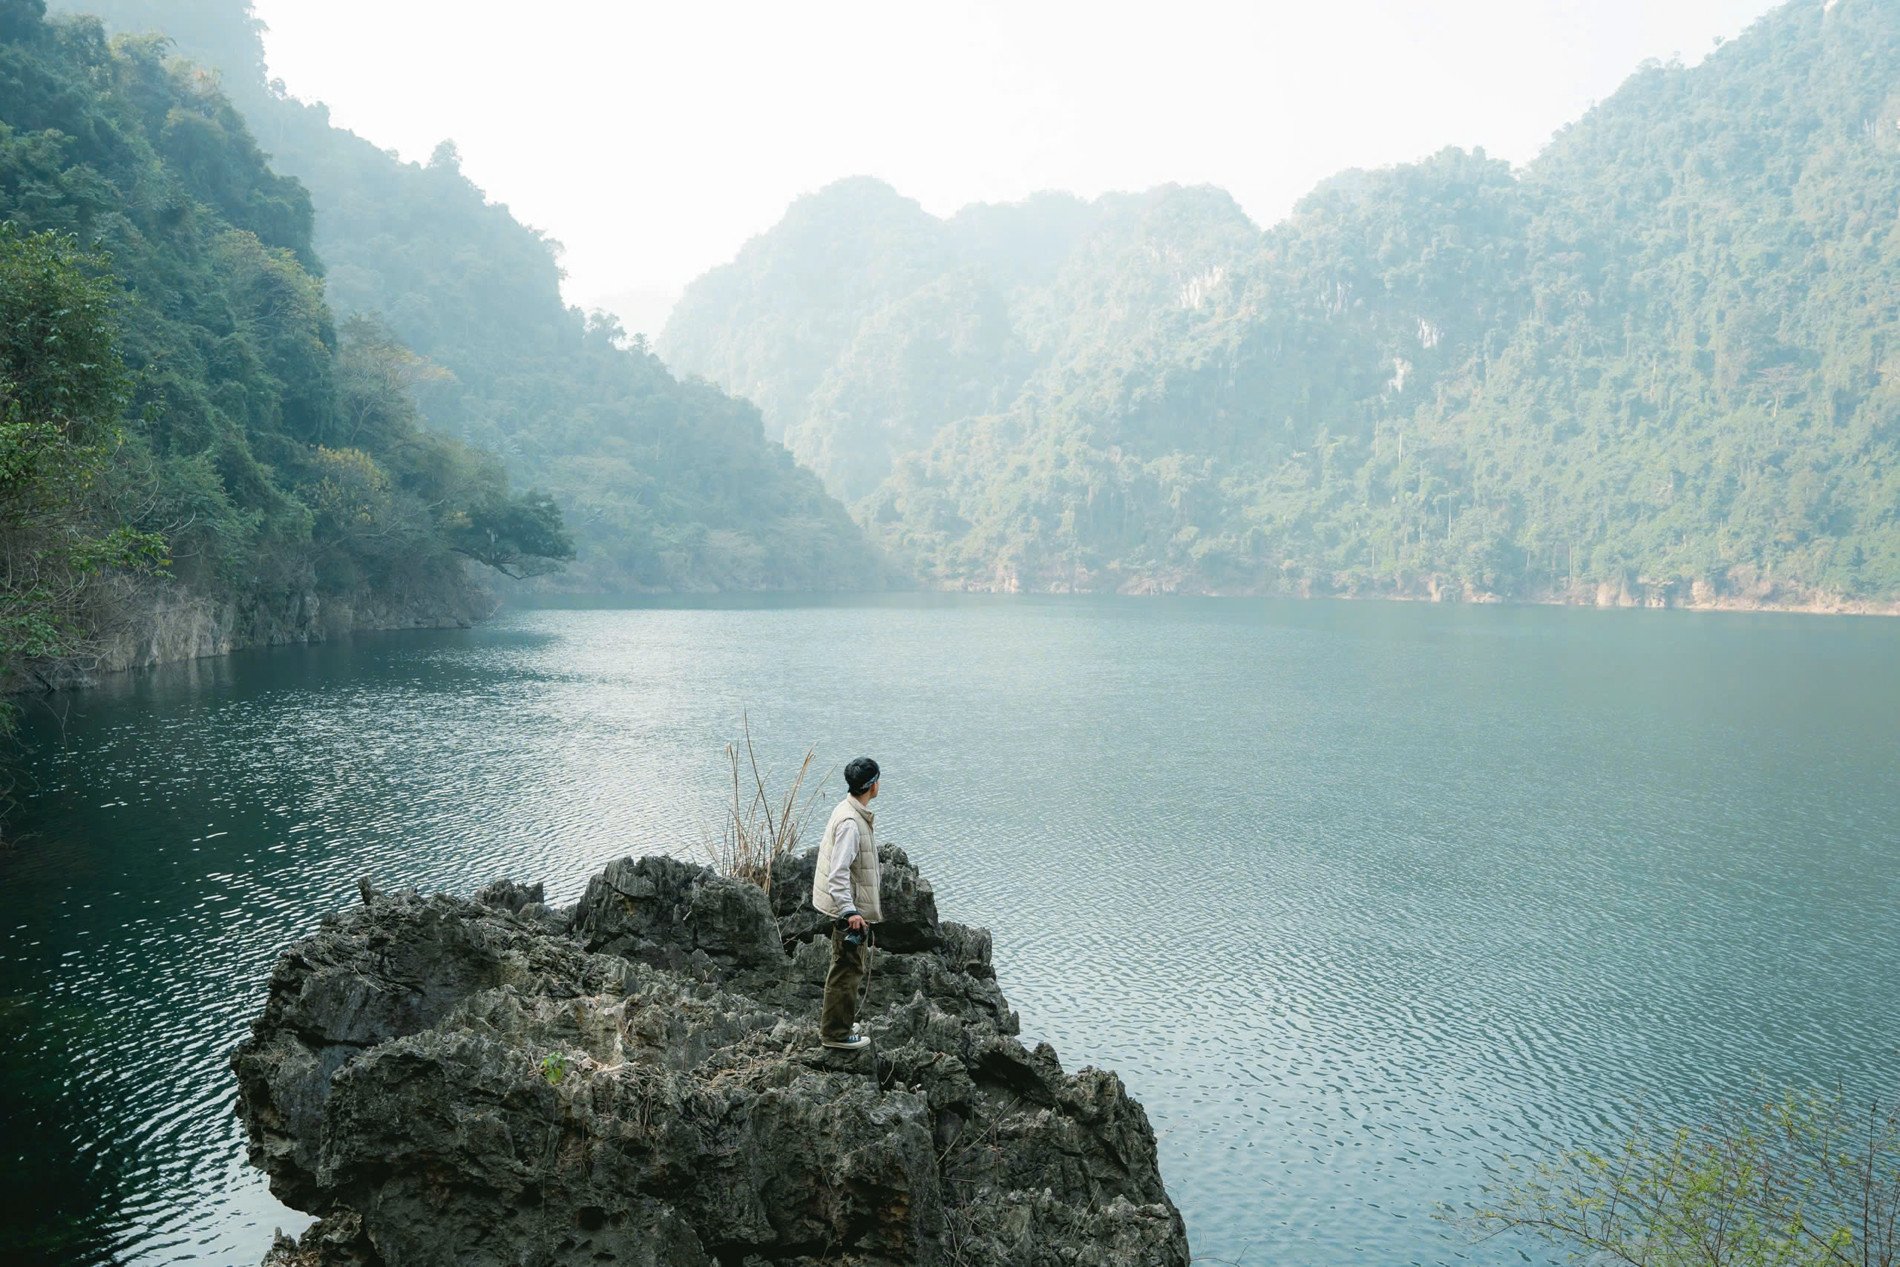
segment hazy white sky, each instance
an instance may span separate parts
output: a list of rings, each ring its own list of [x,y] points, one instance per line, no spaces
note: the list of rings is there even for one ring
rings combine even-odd
[[[1522,162],[1648,57],[1698,59],[1772,6],[1771,0],[1322,0],[1252,3],[1223,0],[978,0],[959,4],[809,0],[631,2],[627,0],[256,0],[272,71],[297,96],[329,102],[335,121],[408,158],[424,159],[442,138],[456,140],[468,175],[522,218],[564,242],[570,302],[618,308],[632,327],[656,331],[671,295],[776,221],[790,200],[848,174],[878,175],[937,214],[1055,187],[1088,195],[1171,182],[1222,185],[1264,226],[1282,217],[1313,184],[1342,168],[1408,161],[1453,143]]]

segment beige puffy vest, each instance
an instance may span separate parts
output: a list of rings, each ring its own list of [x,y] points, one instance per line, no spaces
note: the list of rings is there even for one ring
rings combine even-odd
[[[843,913],[826,888],[826,880],[832,868],[832,859],[838,826],[848,818],[856,818],[860,844],[850,870],[854,903],[857,911],[867,922],[876,923],[881,920],[880,897],[881,874],[873,832],[873,812],[848,795],[831,814],[820,843],[812,891],[812,906],[833,918],[840,918]]]

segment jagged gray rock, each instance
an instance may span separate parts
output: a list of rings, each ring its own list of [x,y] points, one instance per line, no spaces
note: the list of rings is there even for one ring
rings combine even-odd
[[[992,1264],[1026,1267],[1183,1267],[1189,1261],[1182,1221],[1161,1184],[1150,1123],[1111,1072],[1064,1073],[1051,1047],[1025,1048],[991,968],[988,932],[938,921],[933,891],[900,850],[884,847],[884,923],[864,1023],[876,1056],[820,1048],[815,1025],[829,947],[806,905],[813,857],[781,859],[771,893],[671,858],[619,859],[594,878],[571,911],[549,910],[540,887],[498,880],[471,900],[375,890],[279,958],[263,1014],[232,1058],[252,1157],[285,1203],[321,1217],[299,1242],[282,1238],[265,1262],[282,1267],[465,1267],[603,1263],[656,1267],[785,1267]]]

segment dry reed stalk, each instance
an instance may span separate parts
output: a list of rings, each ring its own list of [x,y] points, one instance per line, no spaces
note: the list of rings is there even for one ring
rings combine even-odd
[[[758,762],[749,726],[749,717],[742,713],[744,764],[751,774],[747,791],[739,744],[728,743],[725,750],[730,771],[730,795],[724,810],[723,828],[717,841],[707,845],[714,866],[721,874],[748,881],[770,893],[774,862],[796,850],[804,822],[809,816],[821,789],[815,786],[801,807],[799,796],[815,760],[815,747],[808,748],[787,792],[776,799],[768,791]]]

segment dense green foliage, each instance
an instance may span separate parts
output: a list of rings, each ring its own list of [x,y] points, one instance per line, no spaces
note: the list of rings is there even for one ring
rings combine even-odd
[[[561,301],[557,245],[516,220],[462,175],[453,145],[445,142],[427,164],[408,164],[330,123],[326,108],[291,99],[266,84],[258,32],[245,0],[70,0],[124,31],[165,31],[185,56],[216,68],[275,164],[307,185],[318,209],[315,249],[326,265],[329,300],[341,314],[376,314],[401,341],[441,371],[419,384],[423,411],[431,426],[501,454],[515,478],[550,490],[573,526],[581,557],[562,583],[582,588],[862,588],[884,575],[861,531],[814,477],[765,436],[756,409],[701,382],[676,380],[640,340],[628,341],[610,319],[585,317]]]
[[[1900,8],[1880,0],[1795,0],[1692,69],[1649,64],[1519,173],[1481,153],[1449,150],[1413,165],[1334,177],[1263,234],[1218,190],[1169,188],[1086,203],[1054,194],[938,220],[875,181],[846,181],[796,204],[781,225],[688,290],[660,342],[670,363],[760,401],[770,426],[883,536],[942,584],[1565,597],[1593,602],[1900,600],[1900,110]]]
[[[370,325],[354,324],[340,340],[316,276],[310,200],[297,182],[275,173],[212,78],[167,58],[162,41],[133,38],[109,44],[97,21],[46,22],[39,0],[0,0],[0,222],[0,406],[5,412],[0,551],[6,600],[0,676],[35,658],[71,653],[111,615],[103,586],[82,602],[83,581],[168,556],[169,581],[203,597],[257,606],[300,592],[377,599],[459,594],[466,585],[457,553],[476,522],[522,530],[513,551],[558,559],[572,551],[540,500],[510,498],[500,468],[458,443],[420,430],[411,394],[386,362],[400,353]]]
[[[107,568],[144,572],[163,566],[163,539],[113,522],[109,488],[101,488],[122,433],[119,422],[127,385],[114,344],[113,287],[103,276],[103,261],[82,256],[71,240],[49,232],[23,238],[11,223],[0,223],[0,674],[20,664],[71,655],[85,636],[87,587]]]

